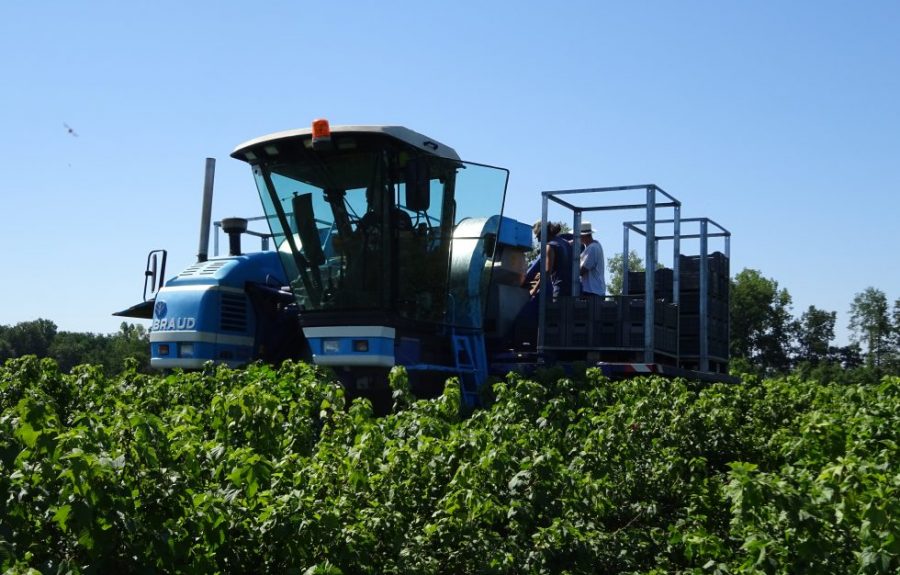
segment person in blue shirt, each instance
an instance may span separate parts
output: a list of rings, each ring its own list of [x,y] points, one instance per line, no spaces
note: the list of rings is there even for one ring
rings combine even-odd
[[[572,243],[561,234],[561,225],[550,221],[547,225],[547,240],[546,251],[539,260],[544,263],[538,264],[537,270],[544,270],[553,288],[553,298],[572,295],[572,266],[573,250]],[[533,232],[536,239],[540,242],[541,230],[541,222],[537,221],[533,226]],[[532,297],[536,296],[540,283],[535,281],[530,290]]]

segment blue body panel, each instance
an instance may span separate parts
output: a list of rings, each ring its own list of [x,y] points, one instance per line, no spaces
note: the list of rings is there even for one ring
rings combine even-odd
[[[249,282],[274,286],[285,285],[286,281],[277,252],[259,252],[245,255],[213,259],[193,265],[166,283],[157,295],[150,332],[151,348],[151,366],[159,368],[195,368],[210,360],[235,365],[245,364],[256,359],[259,353],[257,345],[257,317],[245,288]]]
[[[346,336],[342,337],[308,337],[314,363],[321,365],[360,366],[373,366],[390,367],[395,364],[395,341],[393,337],[369,337]]]
[[[530,250],[532,247],[532,228],[528,225],[506,217],[501,217],[499,227],[499,235],[498,239],[499,243],[514,247]]]

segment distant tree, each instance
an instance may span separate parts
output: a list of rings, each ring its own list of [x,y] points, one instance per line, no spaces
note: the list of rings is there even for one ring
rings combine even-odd
[[[623,258],[622,253],[616,253],[607,259],[607,293],[610,295],[621,295],[623,286],[623,277],[622,272]],[[644,263],[635,250],[630,250],[628,257],[628,265],[629,271],[633,271],[640,272],[645,271]]]
[[[108,361],[107,355],[108,341],[108,336],[90,333],[70,332],[58,332],[49,351],[49,356],[56,360],[61,372],[69,372],[74,366],[88,363],[107,367]]]
[[[11,344],[8,340],[9,327],[4,325],[0,325],[0,364],[3,364],[6,360],[14,357],[14,350]]]
[[[796,323],[796,337],[798,345],[797,359],[815,365],[830,358],[830,343],[834,338],[834,330],[836,319],[836,313],[818,309],[811,305],[801,316]]]
[[[890,348],[887,355],[888,368],[892,374],[900,375],[900,298],[897,298],[894,302],[893,306],[891,327],[892,333]]]
[[[850,318],[849,327],[853,341],[865,344],[866,348],[865,360],[868,366],[875,367],[881,367],[887,355],[892,351],[893,327],[888,311],[888,303],[885,293],[873,287],[868,287],[862,292],[855,295],[850,307]]]
[[[127,358],[135,358],[139,365],[149,368],[150,357],[149,352],[150,345],[148,332],[143,325],[124,322],[120,326],[119,332],[109,338],[106,355],[107,369],[113,373],[120,373],[123,369]]]
[[[732,357],[746,359],[763,373],[782,372],[790,367],[789,349],[793,328],[790,311],[791,297],[786,289],[779,289],[776,281],[762,276],[758,270],[744,269],[732,279],[730,294],[731,328],[731,340],[730,344]]]
[[[894,302],[893,306],[892,317],[892,326],[895,338],[900,338],[900,296]]]
[[[900,298],[897,298],[894,302],[893,306],[892,319],[892,328],[896,346],[900,348]]]
[[[54,359],[62,372],[69,372],[74,366],[82,364],[101,365],[109,375],[114,375],[124,370],[126,358],[135,358],[139,365],[149,369],[149,334],[143,325],[121,323],[119,333],[111,335],[75,332],[58,332],[57,327],[53,322],[45,319],[19,323],[13,326],[0,326],[0,363],[12,358],[28,355]]]
[[[846,369],[854,369],[862,367],[865,363],[863,357],[862,350],[859,344],[854,342],[846,346],[836,347],[831,348],[829,354],[829,360],[840,365]]]
[[[40,357],[47,357],[51,346],[57,333],[57,327],[54,322],[44,319],[38,319],[33,321],[21,322],[7,329],[5,338],[12,352],[12,356],[19,357],[26,355],[34,355]]]
[[[9,342],[5,338],[3,334],[0,334],[0,364],[2,364],[7,360],[15,357],[13,348]]]

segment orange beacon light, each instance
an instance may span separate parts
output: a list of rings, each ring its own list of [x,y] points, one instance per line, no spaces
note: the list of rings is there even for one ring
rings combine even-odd
[[[314,144],[321,142],[322,143],[330,142],[331,135],[330,126],[328,120],[324,119],[317,119],[312,122],[312,140]]]

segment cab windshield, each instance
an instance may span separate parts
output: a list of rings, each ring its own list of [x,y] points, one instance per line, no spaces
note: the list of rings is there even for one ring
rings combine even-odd
[[[329,150],[313,150],[308,139],[279,142],[276,156],[254,165],[254,174],[271,231],[298,303],[304,312],[383,311],[416,321],[442,322],[454,300],[449,278],[455,231],[462,219],[484,217],[501,213],[507,177],[507,170],[433,156],[383,135],[357,134],[336,138]]]

